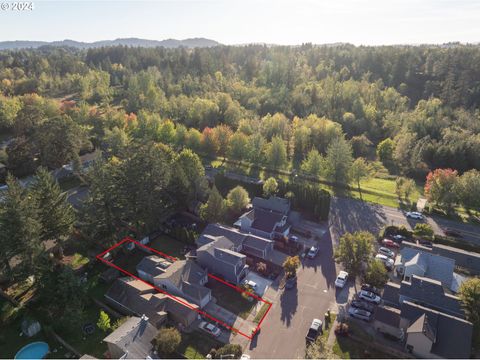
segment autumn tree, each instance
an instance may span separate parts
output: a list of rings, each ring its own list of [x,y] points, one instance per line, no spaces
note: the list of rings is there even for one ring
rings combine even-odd
[[[457,200],[455,189],[458,179],[458,173],[456,170],[448,169],[437,169],[428,174],[427,177],[424,191],[428,201],[437,205],[440,207],[450,211],[453,205]]]
[[[298,256],[288,256],[285,260],[283,264],[283,268],[284,268],[287,278],[291,278],[296,276],[296,272],[300,265],[300,260]]]

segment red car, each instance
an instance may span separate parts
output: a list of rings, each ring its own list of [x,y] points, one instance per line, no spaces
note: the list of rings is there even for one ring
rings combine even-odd
[[[398,249],[400,248],[400,245],[392,240],[388,239],[383,239],[381,244],[387,247]]]

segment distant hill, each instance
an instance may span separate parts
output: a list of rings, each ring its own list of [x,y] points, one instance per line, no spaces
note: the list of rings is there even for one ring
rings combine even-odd
[[[204,38],[194,38],[182,40],[171,39],[161,40],[162,41],[134,38],[123,38],[125,39],[106,40],[98,41],[90,43],[71,40],[56,41],[52,42],[36,41],[8,41],[0,42],[0,50],[12,49],[35,48],[43,46],[73,47],[81,49],[96,48],[100,47],[121,45],[135,47],[160,47],[171,48],[184,47],[188,48],[201,47],[214,47],[212,46],[222,45],[216,41]]]

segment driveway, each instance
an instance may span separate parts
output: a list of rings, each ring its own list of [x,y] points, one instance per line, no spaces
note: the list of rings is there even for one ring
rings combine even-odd
[[[252,281],[256,283],[257,285],[255,292],[258,296],[262,297],[271,284],[272,282],[271,280],[267,279],[252,271],[250,271],[245,278],[244,281]]]
[[[297,275],[297,286],[289,290],[280,290],[274,293],[274,298],[268,298],[273,304],[270,311],[262,324],[261,331],[243,350],[253,358],[304,358],[305,344],[305,336],[313,318],[323,319],[326,310],[336,308],[335,297],[336,292],[334,284],[336,276],[335,264],[332,258],[332,242],[328,231],[319,242],[320,250],[318,256],[314,259],[304,259]]]
[[[407,218],[402,210],[349,198],[332,197],[330,210],[329,223],[332,238],[336,244],[339,238],[345,233],[363,230],[377,234],[382,227],[386,225],[403,225],[409,229],[413,229],[415,225],[418,221]],[[442,228],[448,227],[456,230],[463,234],[465,241],[480,245],[480,226],[470,224],[466,224],[436,216],[428,216],[424,221],[433,227],[432,228],[436,234],[444,235]]]

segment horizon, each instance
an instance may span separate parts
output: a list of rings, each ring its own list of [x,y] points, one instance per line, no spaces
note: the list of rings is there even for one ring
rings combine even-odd
[[[0,41],[57,41],[70,40],[89,43],[98,41],[131,38],[155,40],[203,38],[214,40],[225,45],[265,44],[280,45],[298,45],[309,43],[320,45],[342,43],[378,46],[387,45],[440,45],[450,43],[474,44],[480,42],[480,3],[470,0],[425,0],[420,3],[414,0],[394,0],[386,4],[379,0],[346,0],[337,2],[302,0],[296,2],[267,0],[235,2],[225,0],[133,1],[127,0],[115,2],[109,0],[89,1],[66,0],[62,1],[36,0],[34,10],[21,12],[0,11],[2,35]]]

